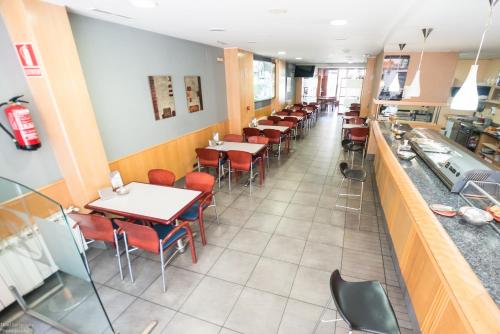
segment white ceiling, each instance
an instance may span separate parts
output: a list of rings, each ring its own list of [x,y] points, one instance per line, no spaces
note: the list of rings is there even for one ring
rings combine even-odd
[[[279,57],[299,63],[363,62],[366,54],[376,55],[383,49],[390,51],[398,50],[397,43],[407,42],[406,51],[420,51],[423,39],[420,29],[433,26],[434,30],[428,40],[426,49],[432,51],[455,51],[471,55],[477,49],[485,23],[489,14],[489,0],[193,0],[189,1],[157,0],[158,7],[151,9],[133,7],[127,0],[46,0],[49,2],[68,6],[75,13],[176,37],[220,47],[238,47],[266,56]],[[500,57],[500,3],[496,9],[492,25],[486,37],[483,56],[488,57]],[[130,19],[94,12],[91,7],[130,17]],[[343,26],[333,26],[328,23],[335,19],[344,19],[349,22]],[[287,13],[273,14],[272,9],[284,9]],[[210,32],[210,28],[225,28],[224,32]],[[286,51],[286,56],[278,56],[278,51]],[[298,62],[295,57],[303,57]]]

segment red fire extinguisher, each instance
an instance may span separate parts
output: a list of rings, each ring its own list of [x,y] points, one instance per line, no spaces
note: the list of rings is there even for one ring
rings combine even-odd
[[[7,105],[5,109],[5,113],[13,133],[10,132],[5,126],[0,123],[0,128],[4,130],[9,135],[16,145],[17,148],[23,150],[35,150],[41,147],[41,143],[29,110],[20,103],[28,103],[28,102],[20,99],[23,95],[12,97],[8,102],[0,103],[0,107]]]

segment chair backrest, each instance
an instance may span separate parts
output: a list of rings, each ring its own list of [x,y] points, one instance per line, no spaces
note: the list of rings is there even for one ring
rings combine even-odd
[[[288,108],[285,108],[281,110],[281,112],[285,112],[289,114],[292,112],[293,112],[293,110]]]
[[[274,143],[279,143],[281,139],[281,133],[279,130],[273,129],[264,129],[263,132],[265,137],[269,138],[269,142]]]
[[[349,111],[344,114],[347,116],[358,116],[359,114],[359,112],[353,111]]]
[[[343,176],[346,177],[345,172],[349,167],[347,162],[342,162],[339,164],[339,168]]]
[[[248,137],[247,139],[249,143],[262,144],[263,144],[267,145],[269,142],[269,138],[260,136],[250,136],[252,137]]]
[[[224,136],[223,141],[230,142],[243,142],[243,137],[242,135],[232,134],[228,134]]]
[[[362,118],[358,118],[360,117],[352,119],[352,124],[364,124],[365,120]]]
[[[70,213],[69,217],[75,221],[84,237],[88,239],[98,240],[103,241],[114,243],[114,228],[110,219],[106,217],[97,215],[74,213]]]
[[[195,151],[199,160],[200,165],[204,165],[209,166],[218,167],[219,159],[219,152],[216,150],[204,148],[196,148]]]
[[[202,172],[192,172],[185,175],[185,183],[186,189],[201,191],[207,193],[212,193],[215,182],[215,177],[210,174]]]
[[[281,117],[273,116],[268,116],[268,120],[274,121],[272,122],[275,124],[281,120]]]
[[[297,103],[292,106],[297,107],[301,107],[304,105],[300,103]]]
[[[292,122],[294,127],[295,125],[296,127],[297,122],[298,124],[298,119],[294,117],[286,117],[282,120],[289,122]]]
[[[363,140],[367,137],[369,132],[369,128],[352,128],[350,133],[353,140],[355,139],[358,140]]]
[[[252,154],[247,152],[234,150],[230,150],[226,152],[231,165],[231,168],[236,170],[249,171],[252,163]]]
[[[145,250],[149,252],[155,253],[159,253],[159,237],[156,231],[152,227],[144,225],[123,221],[116,221],[117,224],[122,230],[126,235],[128,245],[134,247]]]
[[[259,120],[258,123],[260,125],[272,125],[275,123],[271,120]]]
[[[331,275],[330,280],[330,288],[333,299],[337,310],[344,321],[348,324],[349,328],[352,328],[352,325],[348,318],[347,318],[343,309],[341,294],[341,290],[343,286],[347,283],[341,278],[339,270],[335,270]]]
[[[294,123],[289,121],[284,120],[277,123],[278,126],[285,126],[290,128],[294,127]]]
[[[301,116],[302,118],[303,114],[304,113],[298,112],[293,112],[289,115],[292,116]]]
[[[251,136],[259,136],[260,134],[260,130],[256,128],[246,127],[247,128],[243,128],[243,132],[245,137],[247,138]]]
[[[277,112],[276,114],[282,116],[287,116],[290,114],[288,112],[284,111],[279,111],[281,112]]]
[[[174,173],[170,171],[162,169],[153,169],[148,172],[148,175],[149,183],[157,185],[166,186],[172,187],[174,185],[175,181],[176,178]]]
[[[360,103],[351,103],[350,108],[360,108]]]

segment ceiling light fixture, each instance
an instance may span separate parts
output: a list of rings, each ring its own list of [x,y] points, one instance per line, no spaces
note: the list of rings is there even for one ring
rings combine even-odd
[[[405,99],[406,98],[419,97],[420,95],[420,81],[421,67],[425,48],[425,44],[427,39],[433,30],[433,28],[423,28],[422,31],[424,39],[424,43],[423,44],[418,67],[412,82],[410,86],[406,87],[403,94]]]
[[[298,60],[302,60],[304,58],[300,57],[297,57],[294,59]]]
[[[226,30],[223,28],[210,28],[209,31],[214,32],[223,32]]]
[[[285,55],[286,53],[286,51],[278,51],[278,55]]]
[[[347,20],[343,19],[338,19],[330,21],[330,25],[336,26],[340,26],[345,25],[347,24]]]
[[[141,8],[154,8],[158,6],[158,2],[154,0],[129,0],[130,4],[131,4],[136,7]]]
[[[269,9],[269,13],[278,15],[282,14],[286,14],[287,12],[287,10],[285,9],[273,8],[275,9]]]
[[[406,43],[400,43],[399,46],[400,51],[398,64],[394,78],[389,86],[389,92],[394,93],[400,93],[401,89],[399,74],[402,58],[402,52],[406,45]]]
[[[498,0],[488,0],[490,6],[490,10],[489,17],[484,29],[474,63],[471,67],[469,72],[462,86],[457,93],[453,99],[451,105],[451,109],[462,110],[466,110],[473,111],[477,110],[479,99],[477,88],[477,73],[479,65],[477,64],[486,34],[492,22],[493,10]]]

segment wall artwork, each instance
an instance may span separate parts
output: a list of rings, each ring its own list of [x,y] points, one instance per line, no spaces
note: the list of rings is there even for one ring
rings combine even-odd
[[[377,97],[381,100],[401,100],[403,95],[403,90],[405,83],[407,75],[410,60],[410,56],[406,55],[401,56],[397,55],[388,55],[384,57],[382,68],[382,74],[379,97]],[[390,92],[389,87],[391,83],[394,79],[397,74],[400,86],[400,92]]]
[[[164,75],[162,76],[148,76],[153,105],[154,114],[155,120],[159,120],[176,116],[174,96],[173,92],[172,77]]]
[[[186,93],[188,110],[191,113],[203,110],[203,104],[202,93],[201,80],[200,76],[186,76],[184,77]]]

